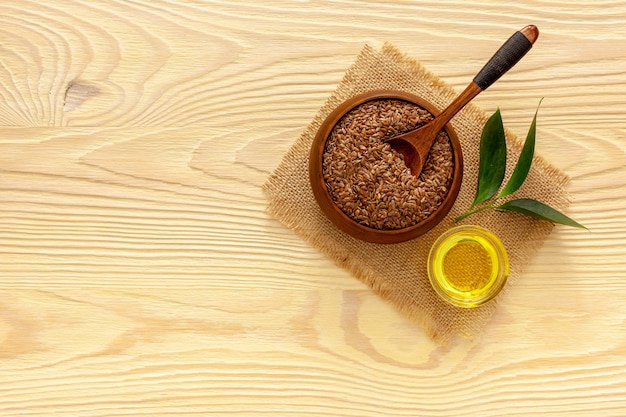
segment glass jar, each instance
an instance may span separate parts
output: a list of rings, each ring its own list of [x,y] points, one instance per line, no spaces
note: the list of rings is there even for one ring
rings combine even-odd
[[[428,273],[431,284],[439,296],[447,302],[453,305],[467,308],[479,306],[491,300],[500,292],[507,280],[509,271],[509,263],[507,254],[504,246],[497,236],[490,231],[482,227],[473,225],[460,225],[445,232],[433,243],[428,259]]]

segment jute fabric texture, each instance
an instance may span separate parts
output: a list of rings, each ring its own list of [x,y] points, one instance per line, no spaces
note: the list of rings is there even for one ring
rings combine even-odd
[[[479,144],[482,128],[489,115],[472,102],[453,118],[452,124],[461,142],[465,165],[463,182],[457,201],[445,219],[428,233],[408,242],[386,245],[363,242],[340,231],[323,215],[314,198],[308,179],[308,158],[311,145],[317,130],[328,114],[337,106],[351,97],[371,90],[386,89],[406,91],[422,97],[440,109],[445,108],[459,93],[415,61],[390,44],[385,44],[380,50],[365,46],[334,92],[284,157],[263,187],[269,196],[268,212],[365,284],[412,320],[422,326],[437,343],[446,344],[458,337],[476,339],[499,306],[509,295],[506,289],[496,300],[477,308],[465,309],[449,305],[439,299],[429,283],[426,267],[428,253],[435,239],[445,231],[456,225],[453,219],[466,211],[473,200],[478,178]],[[553,229],[552,223],[534,219],[518,214],[486,210],[465,220],[461,224],[476,224],[491,230],[501,239],[507,250],[510,259],[509,290],[511,284],[520,277],[522,271]],[[568,195],[563,188],[569,178],[537,154],[527,180],[514,196],[534,198],[563,211],[569,204]],[[506,129],[508,152],[507,179],[512,171],[523,143],[511,132]],[[528,108],[528,127],[536,108]],[[525,138],[527,131],[519,132]]]

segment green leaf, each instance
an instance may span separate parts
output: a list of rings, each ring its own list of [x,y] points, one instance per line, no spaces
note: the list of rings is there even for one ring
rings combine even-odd
[[[540,101],[526,138],[525,142],[514,170],[509,180],[497,198],[507,196],[518,190],[526,179],[530,169],[533,159],[535,144],[537,115],[541,101]]]
[[[545,204],[533,199],[525,198],[510,201],[502,205],[495,207],[498,210],[505,210],[517,212],[537,218],[573,227],[588,229],[586,227],[578,223],[560,212]]]
[[[481,135],[480,148],[479,175],[476,195],[471,207],[488,199],[496,193],[503,181],[506,167],[506,143],[503,124],[499,108],[486,122]]]

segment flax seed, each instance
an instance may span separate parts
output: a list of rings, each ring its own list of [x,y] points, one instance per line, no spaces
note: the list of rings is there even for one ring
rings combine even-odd
[[[451,183],[454,169],[452,145],[445,131],[440,133],[430,151],[429,157],[419,177],[412,175],[404,162],[402,155],[383,142],[383,139],[409,131],[432,119],[432,115],[424,109],[406,101],[394,99],[378,99],[361,104],[346,114],[333,129],[326,143],[323,158],[323,175],[328,190],[334,202],[345,214],[363,225],[377,229],[392,230],[413,226],[423,221],[440,206],[447,194]]]

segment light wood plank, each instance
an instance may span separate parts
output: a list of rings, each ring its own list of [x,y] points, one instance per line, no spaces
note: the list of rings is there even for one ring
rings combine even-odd
[[[0,415],[12,416],[260,416],[264,415],[341,416],[616,416],[626,411],[626,186],[626,120],[623,99],[626,95],[626,3],[619,1],[520,1],[505,6],[499,1],[251,1],[54,1],[4,0],[0,5]],[[509,287],[482,338],[440,348],[417,326],[264,212],[267,201],[260,187],[332,91],[364,44],[392,42],[456,88],[463,88],[503,39],[530,22],[542,30],[534,50],[512,71],[476,100],[487,112],[501,107],[506,127],[523,137],[541,96],[537,151],[572,177],[570,215],[589,227],[589,232],[557,227],[522,278]]]

